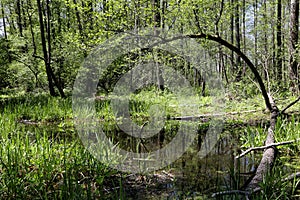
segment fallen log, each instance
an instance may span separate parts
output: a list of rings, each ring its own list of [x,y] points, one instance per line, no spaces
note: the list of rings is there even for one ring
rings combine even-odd
[[[244,186],[245,190],[245,191],[249,191],[251,192],[259,190],[260,186],[259,185],[263,180],[266,175],[272,168],[274,164],[276,156],[277,150],[275,146],[271,146],[265,149],[261,160],[258,166],[255,174],[252,178],[247,185]],[[267,136],[265,142],[266,146],[274,143],[275,142],[275,138],[274,134],[277,118],[280,112],[270,94],[268,94],[270,103],[271,103],[271,108],[270,125],[267,132]]]

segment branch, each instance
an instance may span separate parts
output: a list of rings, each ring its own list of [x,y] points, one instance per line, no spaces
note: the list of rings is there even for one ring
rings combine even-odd
[[[228,190],[230,191],[225,191],[214,193],[212,195],[213,198],[217,196],[226,195],[238,194],[245,195],[249,195],[252,193],[248,191],[238,190]]]
[[[284,182],[292,180],[296,178],[299,178],[300,176],[300,172],[295,172],[297,173],[294,173],[283,179],[281,180]]]
[[[161,38],[162,40],[155,43],[148,47],[148,48],[152,48],[161,44],[170,42],[181,39],[187,38],[204,39],[216,42],[223,46],[224,46],[233,51],[243,59],[250,69],[255,76],[260,87],[263,96],[265,101],[266,107],[270,110],[268,111],[272,111],[272,107],[267,93],[266,88],[260,75],[258,71],[254,65],[246,55],[237,47],[223,39],[219,36],[216,36],[208,34],[201,33],[199,34],[191,34],[184,36],[176,36],[172,38],[168,39],[165,39]]]
[[[40,59],[44,61],[46,60],[42,57],[35,54],[31,55],[35,58],[36,58]]]
[[[214,41],[228,48],[233,51],[242,58],[251,70],[252,72],[255,76],[259,85],[263,96],[267,107],[270,111],[272,110],[271,103],[270,103],[266,89],[261,77],[253,63],[250,60],[240,49],[218,36],[214,36],[207,34],[190,34],[192,35],[187,35],[188,37],[193,38],[205,38],[209,40]]]
[[[238,159],[244,156],[252,151],[259,150],[263,150],[268,148],[277,146],[290,144],[296,142],[300,141],[300,137],[299,139],[288,141],[281,142],[268,144],[268,145],[257,147],[252,147],[248,149],[241,154],[235,157],[237,159]]]
[[[215,197],[223,195],[229,195],[236,194],[245,195],[247,197],[252,194],[260,191],[262,189],[260,188],[256,188],[256,189],[250,192],[250,191],[237,190],[233,190],[225,191],[214,193],[213,192],[212,197]]]
[[[300,95],[296,100],[292,102],[281,111],[280,114],[282,114],[288,109],[299,101],[300,101]]]
[[[206,114],[194,116],[185,116],[171,117],[170,120],[188,120],[199,119],[209,117],[213,117],[229,115],[235,115],[245,113],[249,113],[263,111],[261,110],[247,110],[245,111],[240,111],[234,112],[222,113]]]

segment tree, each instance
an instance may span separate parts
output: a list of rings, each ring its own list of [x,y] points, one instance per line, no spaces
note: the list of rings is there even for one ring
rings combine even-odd
[[[281,0],[277,0],[277,15],[276,32],[276,39],[277,43],[276,52],[276,62],[277,74],[277,78],[280,82],[282,79],[282,29],[282,4]]]
[[[298,92],[300,88],[299,81],[299,68],[297,60],[297,56],[298,52],[297,48],[298,44],[298,40],[299,22],[299,0],[291,0],[290,17],[290,44],[289,49],[290,57],[289,61],[290,67],[290,73],[294,89],[296,89]]]
[[[44,24],[43,13],[42,9],[41,2],[40,0],[37,0],[38,13],[39,17],[40,28],[40,32],[42,44],[43,53],[44,57],[43,59],[45,64],[46,71],[48,83],[50,94],[51,96],[55,96],[57,95],[54,88],[55,84],[58,89],[61,96],[65,98],[65,95],[62,88],[60,87],[51,67],[51,35],[50,31],[51,27],[50,18],[50,13],[49,0],[46,0],[47,23],[47,42],[46,40],[46,36]]]

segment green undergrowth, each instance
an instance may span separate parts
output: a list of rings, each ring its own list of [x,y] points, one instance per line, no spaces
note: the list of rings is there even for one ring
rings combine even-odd
[[[0,122],[0,196],[6,199],[71,199],[120,198],[124,195],[122,189],[122,184],[115,181],[111,183],[110,178],[119,173],[97,160],[85,149],[74,128],[71,97],[65,98],[54,97],[44,94],[24,94],[13,96],[0,96],[0,109],[1,113]],[[178,129],[178,121],[169,119],[173,117],[188,116],[204,116],[199,119],[199,135],[206,131],[208,125],[207,121],[211,118],[213,114],[228,113],[223,117],[226,121],[225,128],[230,128],[232,124],[243,124],[249,121],[257,121],[269,118],[269,113],[265,112],[264,103],[262,97],[258,95],[243,99],[226,95],[224,101],[218,105],[218,98],[196,96],[189,96],[181,101],[171,93],[155,91],[141,91],[130,96],[129,106],[130,116],[135,123],[141,126],[146,122],[153,120],[152,116],[159,113],[165,117],[165,123],[163,129],[165,133],[170,133],[166,138],[172,139],[172,133],[176,133]],[[115,121],[118,120],[110,106],[113,96],[104,96],[99,100],[94,101],[97,115],[107,133],[117,133],[118,129]],[[299,170],[299,153],[300,147],[299,143],[278,147],[280,156],[279,165],[287,168],[289,172]],[[276,126],[276,142],[300,138],[300,125],[296,119],[281,119]],[[245,128],[245,134],[241,136],[242,148],[253,146],[260,146],[263,142],[266,130],[266,126]],[[108,188],[119,188],[112,191]],[[254,112],[244,112],[250,110]]]
[[[283,116],[278,118],[275,128],[275,143],[280,143],[288,141],[295,141],[293,143],[277,146],[277,151],[276,161],[271,174],[267,175],[264,180],[261,184],[262,190],[259,194],[255,199],[298,199],[300,196],[300,182],[299,178],[292,179],[288,181],[282,180],[292,174],[300,171],[300,140],[299,142],[300,134],[300,124],[294,115],[288,119]],[[245,129],[245,133],[241,137],[241,141],[243,145],[240,147],[244,150],[252,147],[256,147],[263,146],[266,136],[268,126],[266,123],[265,125],[256,127],[250,127],[250,126]],[[250,159],[255,154],[257,158],[257,164],[261,157],[262,151],[257,151],[251,153],[247,155]]]
[[[34,95],[30,95],[12,96],[13,97],[0,98],[0,106],[1,104],[0,110],[4,113],[8,113],[19,120],[28,120],[38,122],[56,122],[61,121],[68,118],[72,118],[71,98],[67,98],[65,99],[57,97],[52,97],[46,94]]]
[[[72,118],[71,103],[70,99],[65,99],[50,97],[46,95],[38,96],[26,96],[3,98],[1,99],[0,136],[0,193],[1,199],[91,199],[109,197],[105,192],[107,185],[104,184],[116,171],[101,163],[97,160],[85,149],[74,130],[73,126],[70,120]]]

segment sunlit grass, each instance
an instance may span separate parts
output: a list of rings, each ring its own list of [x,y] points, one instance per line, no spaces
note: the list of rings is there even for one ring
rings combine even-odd
[[[0,153],[0,198],[11,199],[86,199],[103,197],[104,186],[103,183],[110,175],[116,173],[112,169],[96,160],[84,147],[78,137],[70,120],[72,113],[70,99],[61,99],[41,95],[43,96],[18,97],[10,99],[3,99],[1,108],[0,129],[0,140],[1,144]]]

